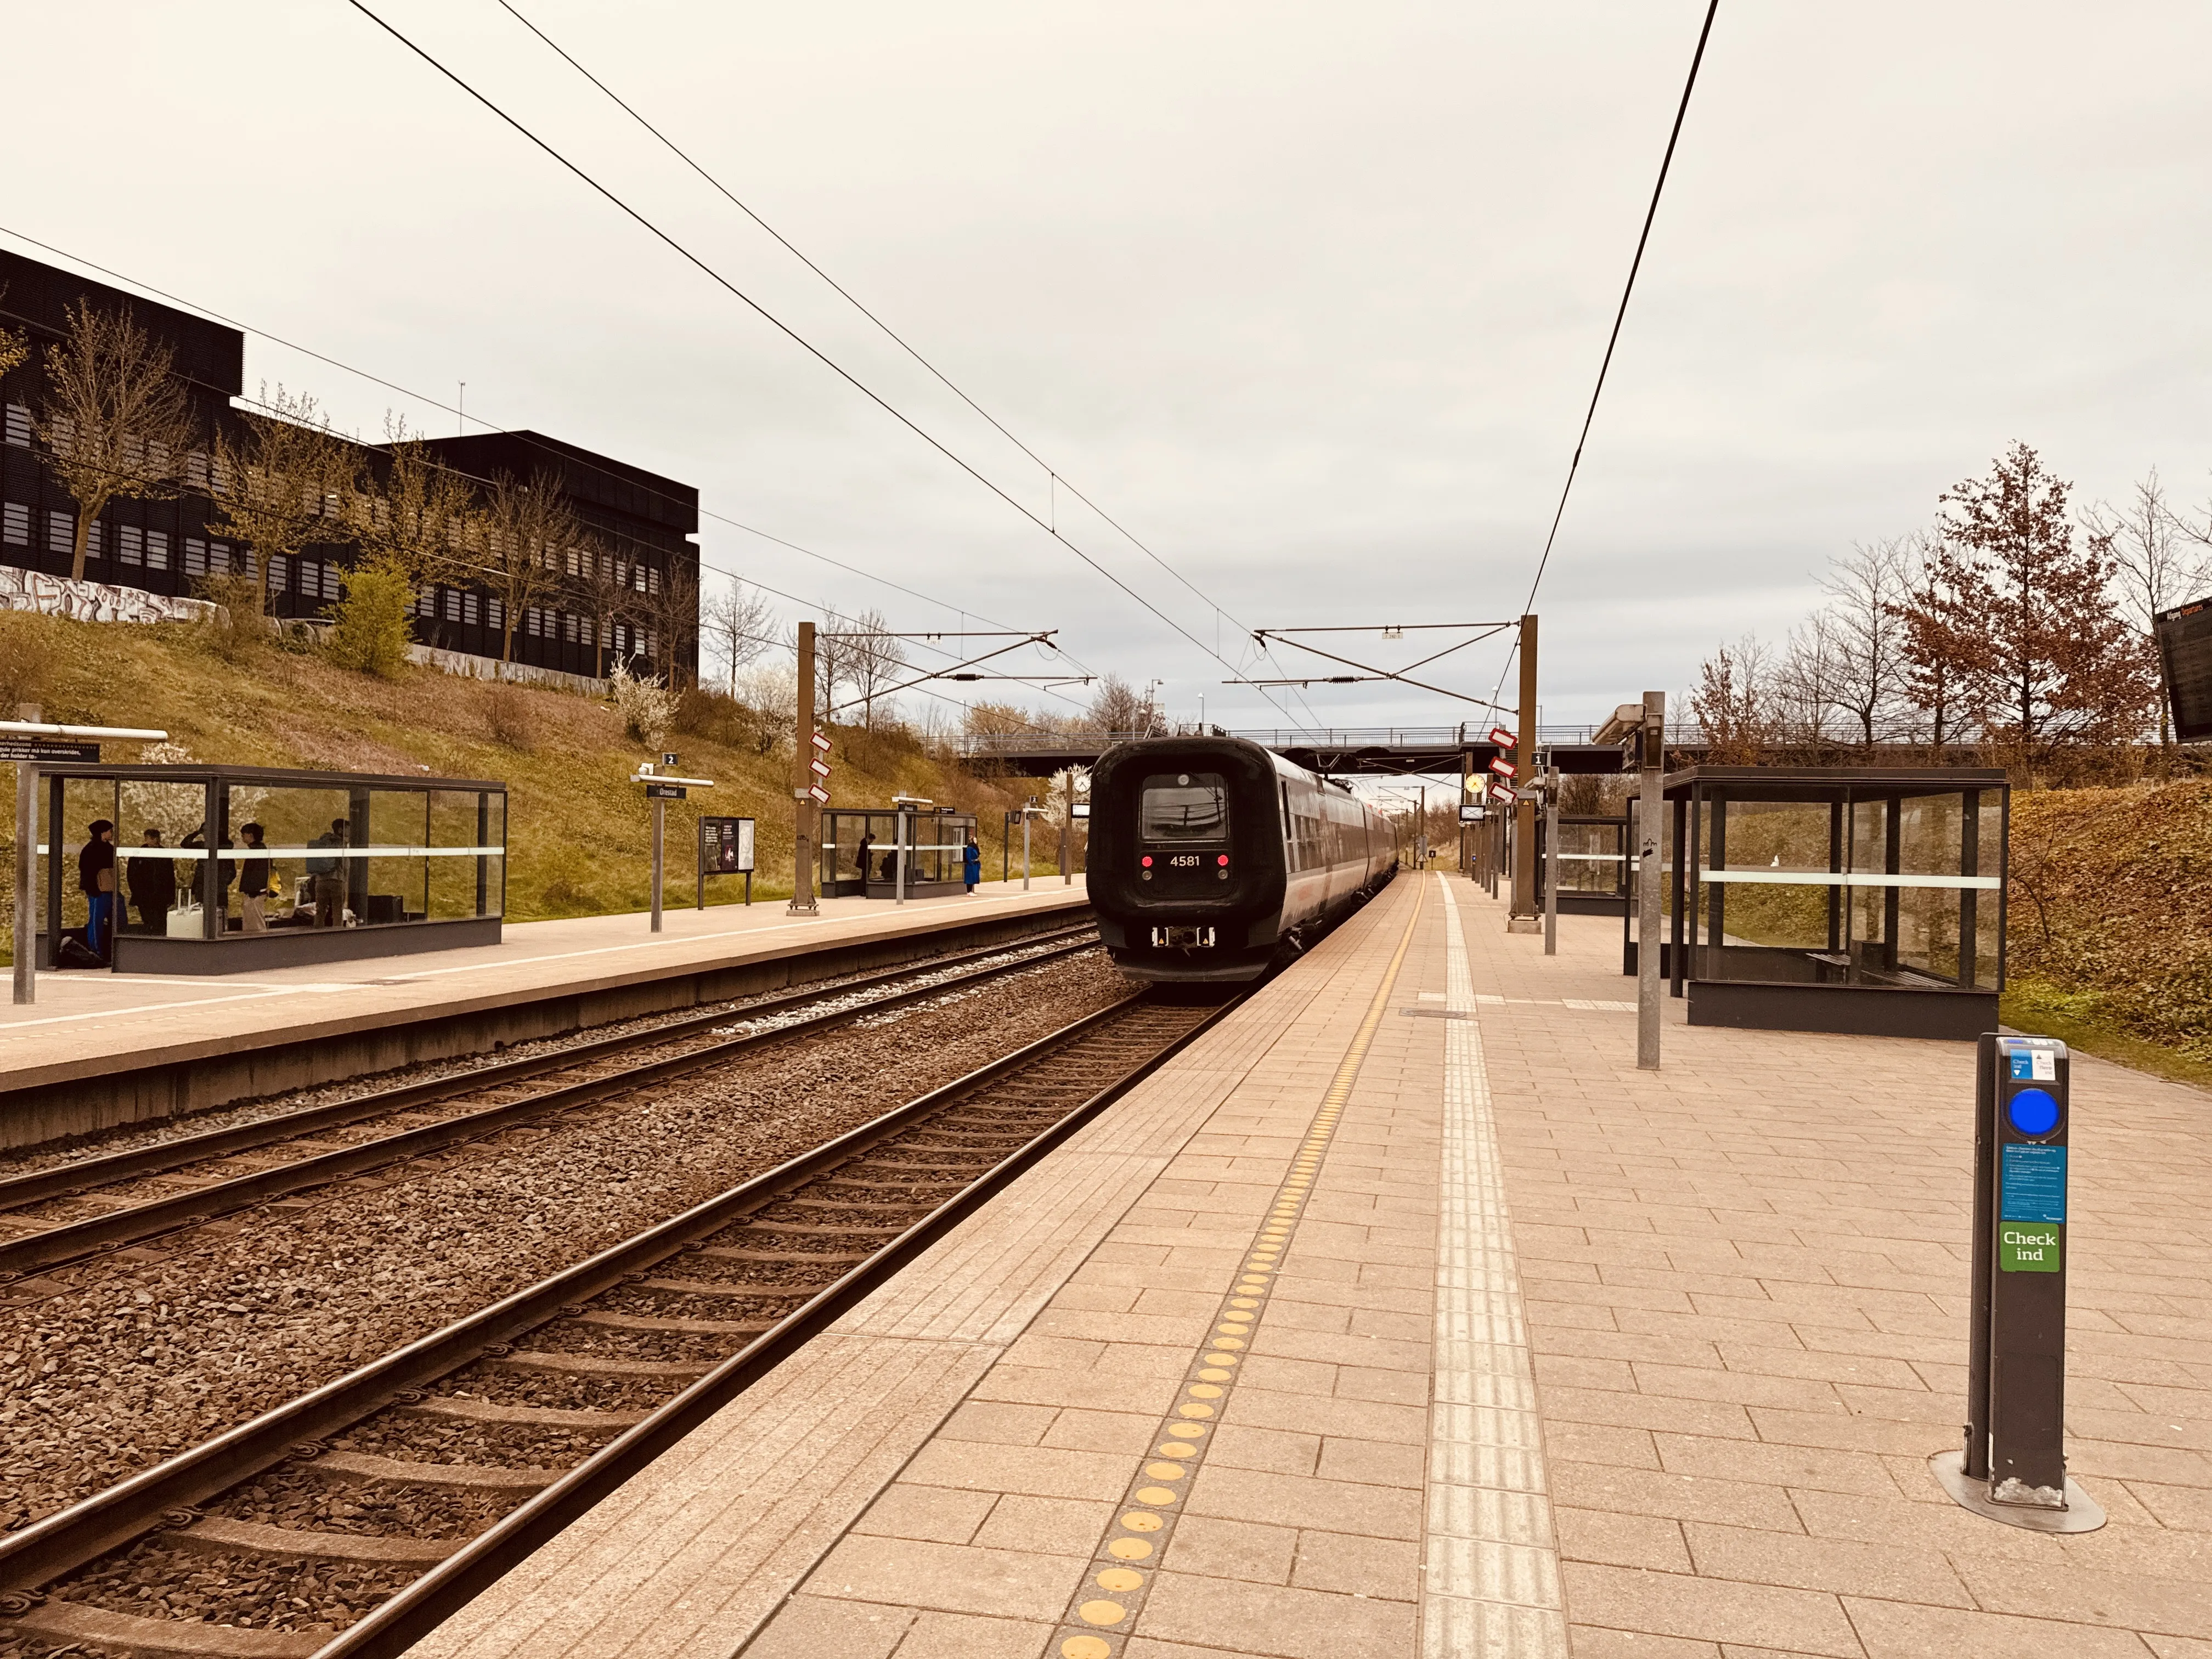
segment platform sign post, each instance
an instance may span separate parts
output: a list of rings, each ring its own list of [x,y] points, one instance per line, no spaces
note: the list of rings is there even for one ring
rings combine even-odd
[[[794,881],[787,914],[811,916],[818,915],[814,883],[814,845],[818,823],[818,805],[826,796],[814,780],[809,763],[818,757],[816,744],[816,624],[809,620],[799,623],[797,647],[796,726],[792,782],[794,815]]]
[[[1647,691],[1644,694],[1635,736],[1640,766],[1634,830],[1638,908],[1638,1068],[1657,1070],[1661,1065],[1662,842],[1664,807],[1665,693]]]
[[[1992,1519],[2047,1532],[2086,1532],[2104,1523],[2103,1510],[2064,1473],[2063,1427],[2070,1061],[2066,1044],[2053,1039],[1984,1034],[1978,1042],[1967,1415],[1963,1449],[1931,1460],[1938,1479],[1960,1504]]]
[[[629,781],[645,785],[645,796],[653,805],[650,931],[657,934],[663,930],[663,893],[665,872],[665,810],[668,799],[686,799],[690,787],[712,788],[714,781],[672,775],[678,758],[673,754],[664,754],[659,771],[653,763],[642,763]]]

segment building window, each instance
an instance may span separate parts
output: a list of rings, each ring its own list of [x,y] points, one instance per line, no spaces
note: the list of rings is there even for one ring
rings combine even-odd
[[[73,551],[75,523],[72,515],[66,513],[49,512],[48,548],[52,551],[67,553]]]
[[[334,601],[339,599],[341,592],[340,573],[336,566],[325,565],[323,569],[321,585],[321,596],[324,599]]]
[[[503,629],[503,602],[496,597],[492,597],[486,601],[486,620],[488,627],[495,630]]]
[[[270,563],[270,586],[271,592],[280,592],[285,590],[287,583],[288,566],[291,562],[287,556],[272,556]]]
[[[31,539],[29,506],[18,503],[7,503],[0,507],[0,542],[14,546],[28,546]]]
[[[5,405],[4,416],[4,441],[7,445],[28,448],[32,442],[32,428],[29,410],[26,405],[11,403]]]
[[[207,546],[204,541],[195,538],[186,538],[184,544],[184,572],[189,576],[198,576],[206,574],[208,568]]]
[[[209,569],[215,574],[228,573],[232,568],[231,554],[232,549],[228,544],[213,540],[209,544],[208,553]],[[244,574],[245,561],[242,556],[240,562],[240,573]]]
[[[169,535],[166,531],[149,529],[144,533],[145,563],[148,568],[155,570],[167,570],[169,567]]]
[[[660,587],[660,572],[656,568],[648,567],[646,572],[645,590],[649,593],[659,593]]]
[[[186,459],[186,477],[188,486],[197,492],[206,493],[209,488],[209,460],[205,452],[195,450],[189,453]]]
[[[465,625],[475,626],[479,623],[479,595],[472,589],[461,596],[462,606],[461,619]]]
[[[575,616],[564,614],[562,618],[563,629],[563,637],[567,642],[574,643],[579,641],[578,619]]]
[[[143,541],[142,530],[138,526],[121,526],[118,527],[118,552],[122,563],[132,566],[142,565],[143,558]]]

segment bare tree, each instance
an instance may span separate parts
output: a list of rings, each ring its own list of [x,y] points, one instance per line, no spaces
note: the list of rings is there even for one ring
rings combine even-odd
[[[1771,736],[1770,650],[1753,635],[1746,635],[1733,649],[1723,644],[1699,665],[1698,683],[1688,696],[1692,714],[1702,727],[1710,758],[1719,763],[1746,763],[1756,760]]]
[[[1156,735],[1164,728],[1157,706],[1147,692],[1139,690],[1116,675],[1109,675],[1101,680],[1090,703],[1090,722],[1094,730],[1137,738]]]
[[[701,613],[702,643],[710,642],[726,670],[731,696],[735,697],[739,670],[757,659],[775,643],[769,631],[775,619],[764,593],[734,578],[729,589],[708,600]]]
[[[817,629],[815,648],[817,707],[824,727],[830,723],[830,713],[836,705],[838,690],[850,679],[854,659],[852,635],[858,625],[852,620],[829,611],[826,619],[830,626]],[[796,653],[796,629],[788,635],[787,648]]]
[[[2206,541],[2166,501],[2162,482],[2154,466],[2135,487],[2134,501],[2118,507],[2104,501],[2083,509],[2081,516],[2095,547],[2110,559],[2118,586],[2136,625],[2148,635],[2158,614],[2203,594],[2212,583],[2212,564],[2208,564]],[[2163,696],[2158,702],[2159,738],[2161,748],[2172,746],[2170,708]]]
[[[1899,613],[1910,591],[1923,538],[1916,535],[1855,546],[1850,554],[1835,561],[1823,587],[1828,597],[1829,643],[1833,656],[1829,698],[1854,729],[1850,734],[1864,750],[1892,735],[1906,712],[1905,623]]]
[[[388,467],[380,487],[364,490],[354,498],[354,535],[361,546],[364,561],[395,570],[413,584],[446,578],[466,579],[454,567],[471,534],[471,521],[477,510],[473,484],[465,476],[440,462],[401,419],[386,416]]]
[[[78,506],[72,554],[72,580],[83,580],[91,527],[116,498],[169,499],[182,492],[197,433],[189,401],[168,349],[155,341],[125,312],[99,312],[82,300],[69,309],[64,338],[44,352],[46,388],[32,422],[54,476]]]
[[[362,488],[358,451],[334,432],[310,395],[291,396],[280,385],[271,398],[264,386],[262,401],[271,414],[242,413],[241,436],[219,433],[214,446],[210,484],[217,514],[213,527],[251,545],[256,556],[258,605],[266,614],[273,559],[297,556],[305,546],[344,538],[360,515],[351,504]]]
[[[864,726],[872,730],[873,705],[896,680],[907,664],[903,643],[890,632],[881,611],[871,608],[854,619],[845,640],[844,673],[863,709]]]
[[[695,567],[681,558],[672,558],[664,568],[639,567],[646,580],[641,592],[634,585],[630,614],[646,625],[652,635],[653,657],[664,685],[677,687],[683,647],[688,641],[696,643],[700,623],[700,588]]]
[[[501,608],[502,662],[512,662],[514,632],[522,614],[560,586],[565,574],[567,550],[576,544],[582,531],[552,475],[541,471],[526,484],[503,472],[494,481],[471,544],[474,582],[486,588]]]
[[[566,561],[567,576],[564,589],[568,602],[589,625],[595,677],[605,677],[608,671],[606,653],[611,643],[614,623],[630,618],[634,602],[640,597],[632,583],[641,577],[641,568],[632,563],[614,544],[586,528],[568,551]]]

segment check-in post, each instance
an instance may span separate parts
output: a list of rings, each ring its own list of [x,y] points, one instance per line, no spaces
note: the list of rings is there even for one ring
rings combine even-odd
[[[1931,1460],[1939,1480],[1960,1504],[1990,1518],[2039,1530],[2070,1533],[2094,1529],[2105,1522],[2103,1510],[2066,1474],[2063,1441],[2070,1070],[2067,1046],[2054,1039],[1985,1034],[1979,1038],[1967,1415],[1964,1447]]]

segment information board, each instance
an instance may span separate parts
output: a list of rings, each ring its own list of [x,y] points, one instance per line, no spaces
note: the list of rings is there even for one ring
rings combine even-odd
[[[2183,743],[2212,742],[2212,597],[2156,614],[2154,620],[2164,684],[2176,739]]]
[[[98,763],[101,754],[98,743],[77,742],[8,735],[0,737],[0,763]]]
[[[748,873],[754,870],[754,839],[755,820],[750,817],[702,817],[699,821],[702,846],[702,869],[704,873],[725,874]]]

